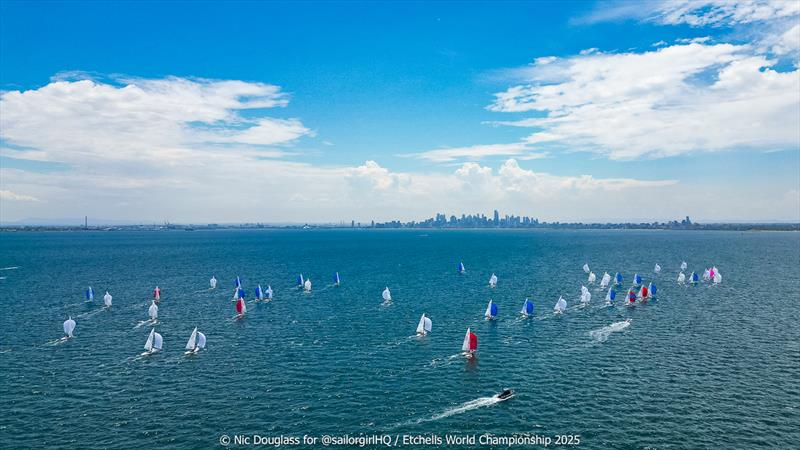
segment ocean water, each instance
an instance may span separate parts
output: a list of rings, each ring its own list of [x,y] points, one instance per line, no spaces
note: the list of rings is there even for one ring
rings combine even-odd
[[[792,233],[599,231],[254,230],[250,231],[16,233],[0,234],[0,424],[0,442],[4,448],[217,448],[220,435],[482,434],[580,435],[582,448],[793,448],[800,442],[800,281],[800,234]],[[592,286],[592,307],[577,308],[585,261],[596,274],[622,272],[627,288],[635,272],[658,285],[658,299],[636,308],[602,308],[604,293]],[[164,351],[146,358],[139,357],[150,327],[141,326],[155,285],[163,290],[156,330],[164,336]],[[245,319],[234,321],[233,279],[239,275],[251,301],[256,283],[275,290],[272,303],[250,305]],[[721,285],[680,286],[675,282],[681,260],[689,264],[688,274],[716,264],[724,277]],[[208,349],[192,357],[182,355],[189,335],[195,325],[208,336]],[[457,355],[468,326],[479,338],[478,356],[470,362]],[[412,336],[423,311],[433,320],[433,332],[423,339]],[[70,314],[77,322],[74,339],[60,343],[62,323]],[[486,322],[482,316],[489,298],[499,305],[499,320]],[[303,294],[294,284],[299,272],[313,281],[313,293]],[[516,390],[515,398],[499,404],[488,398],[507,387]],[[524,320],[518,313],[526,296],[535,302],[534,317]],[[570,303],[566,314],[555,318],[551,311],[560,294]],[[388,285],[394,304],[381,307],[381,292]],[[96,290],[94,303],[84,303],[83,292],[89,284]],[[101,308],[104,291],[113,294],[113,307]],[[492,272],[500,278],[496,289],[486,286]],[[340,272],[342,286],[331,286],[334,271]],[[212,274],[220,281],[216,290],[207,289]],[[467,266],[465,275],[455,272],[459,260]],[[659,276],[652,272],[656,261],[664,268]],[[616,324],[630,318],[629,327]]]

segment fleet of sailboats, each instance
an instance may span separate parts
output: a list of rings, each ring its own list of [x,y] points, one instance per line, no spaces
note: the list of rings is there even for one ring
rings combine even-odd
[[[633,278],[633,285],[628,291],[626,306],[633,306],[638,302],[642,303],[656,297],[657,287],[653,280],[645,286],[640,275],[636,273]],[[195,327],[192,332],[186,345],[186,355],[194,354],[206,347],[206,336]],[[234,293],[235,306],[238,318],[242,318],[247,311],[241,279],[237,276],[234,283],[236,287]],[[163,337],[152,328],[144,347],[146,351],[143,355],[149,355],[162,350]],[[472,357],[477,350],[477,337],[468,327],[461,349],[468,357]],[[610,287],[612,279],[608,272],[604,272],[600,284],[601,289],[607,288],[605,302],[607,306],[613,305],[616,295],[615,287]],[[158,315],[158,301],[161,295],[161,290],[157,285],[153,291],[153,300],[147,311],[151,322],[156,322]],[[425,336],[432,331],[432,320],[422,313],[415,332],[420,336]],[[722,276],[718,268],[714,266],[704,271],[703,279],[717,285],[721,283]],[[273,299],[273,290],[270,285],[264,291],[259,283],[254,291],[257,301],[269,300]],[[486,320],[492,320],[498,317],[498,306],[493,300],[489,300],[484,316]],[[76,324],[71,316],[63,323],[64,339],[72,338]],[[526,298],[519,313],[524,317],[531,317],[534,312],[534,302]],[[581,285],[580,307],[587,307],[591,300],[592,294],[586,286]],[[567,311],[567,301],[560,295],[554,307],[554,314],[560,315]],[[301,273],[298,277],[298,284],[307,292],[311,292],[311,279],[305,279]],[[687,278],[683,271],[688,265],[683,260],[677,280],[678,284],[684,284]],[[596,280],[596,274],[589,270],[588,263],[583,266],[584,272],[589,274],[587,284],[593,284]],[[392,299],[388,285],[382,292],[383,303],[390,303]],[[103,297],[104,306],[111,307],[113,297],[108,290]],[[613,278],[614,284],[618,286],[622,284],[624,277],[617,271]],[[696,284],[701,279],[696,272],[691,272],[689,283]],[[94,296],[93,288],[89,287],[85,293],[87,301],[92,301]],[[497,277],[493,272],[488,283],[492,288],[497,286]],[[211,289],[216,288],[217,280],[213,275],[209,281]],[[334,285],[339,285],[341,281],[338,272],[334,272]],[[663,270],[657,262],[654,267],[654,273],[658,274]],[[462,261],[458,269],[460,274],[466,272]]]

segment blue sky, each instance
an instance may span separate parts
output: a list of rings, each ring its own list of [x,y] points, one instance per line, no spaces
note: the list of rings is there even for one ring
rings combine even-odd
[[[665,220],[689,215],[702,220],[800,220],[800,78],[797,71],[800,15],[792,2],[675,1],[636,4],[621,2],[379,2],[238,2],[3,2],[0,8],[0,161],[1,221],[90,216],[116,220],[251,221],[287,222],[422,218],[436,213],[489,212],[494,208],[549,220]],[[125,86],[139,89],[131,99]],[[254,97],[262,104],[242,105]]]

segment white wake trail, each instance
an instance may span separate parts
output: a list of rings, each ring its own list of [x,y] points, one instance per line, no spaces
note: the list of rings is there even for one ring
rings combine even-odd
[[[624,321],[616,322],[610,325],[589,332],[590,336],[599,342],[605,342],[612,333],[616,332],[620,332],[624,330],[630,326],[630,320],[626,320]]]

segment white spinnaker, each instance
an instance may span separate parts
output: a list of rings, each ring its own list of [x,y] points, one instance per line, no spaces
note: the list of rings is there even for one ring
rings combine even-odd
[[[197,345],[196,343],[197,348],[201,349],[205,348],[206,344],[206,337],[202,332],[198,332],[197,339]]]
[[[392,300],[391,293],[388,287],[386,287],[382,294],[382,297],[384,301],[390,301]]]
[[[161,350],[162,348],[163,340],[162,336],[158,333],[154,333],[153,348],[157,350]]]
[[[149,307],[148,312],[150,319],[153,320],[157,319],[158,315],[158,306],[154,303],[156,302],[152,302],[151,306]]]
[[[63,324],[63,328],[65,333],[69,338],[73,337],[73,332],[75,328],[76,324],[76,323],[70,316]]]

